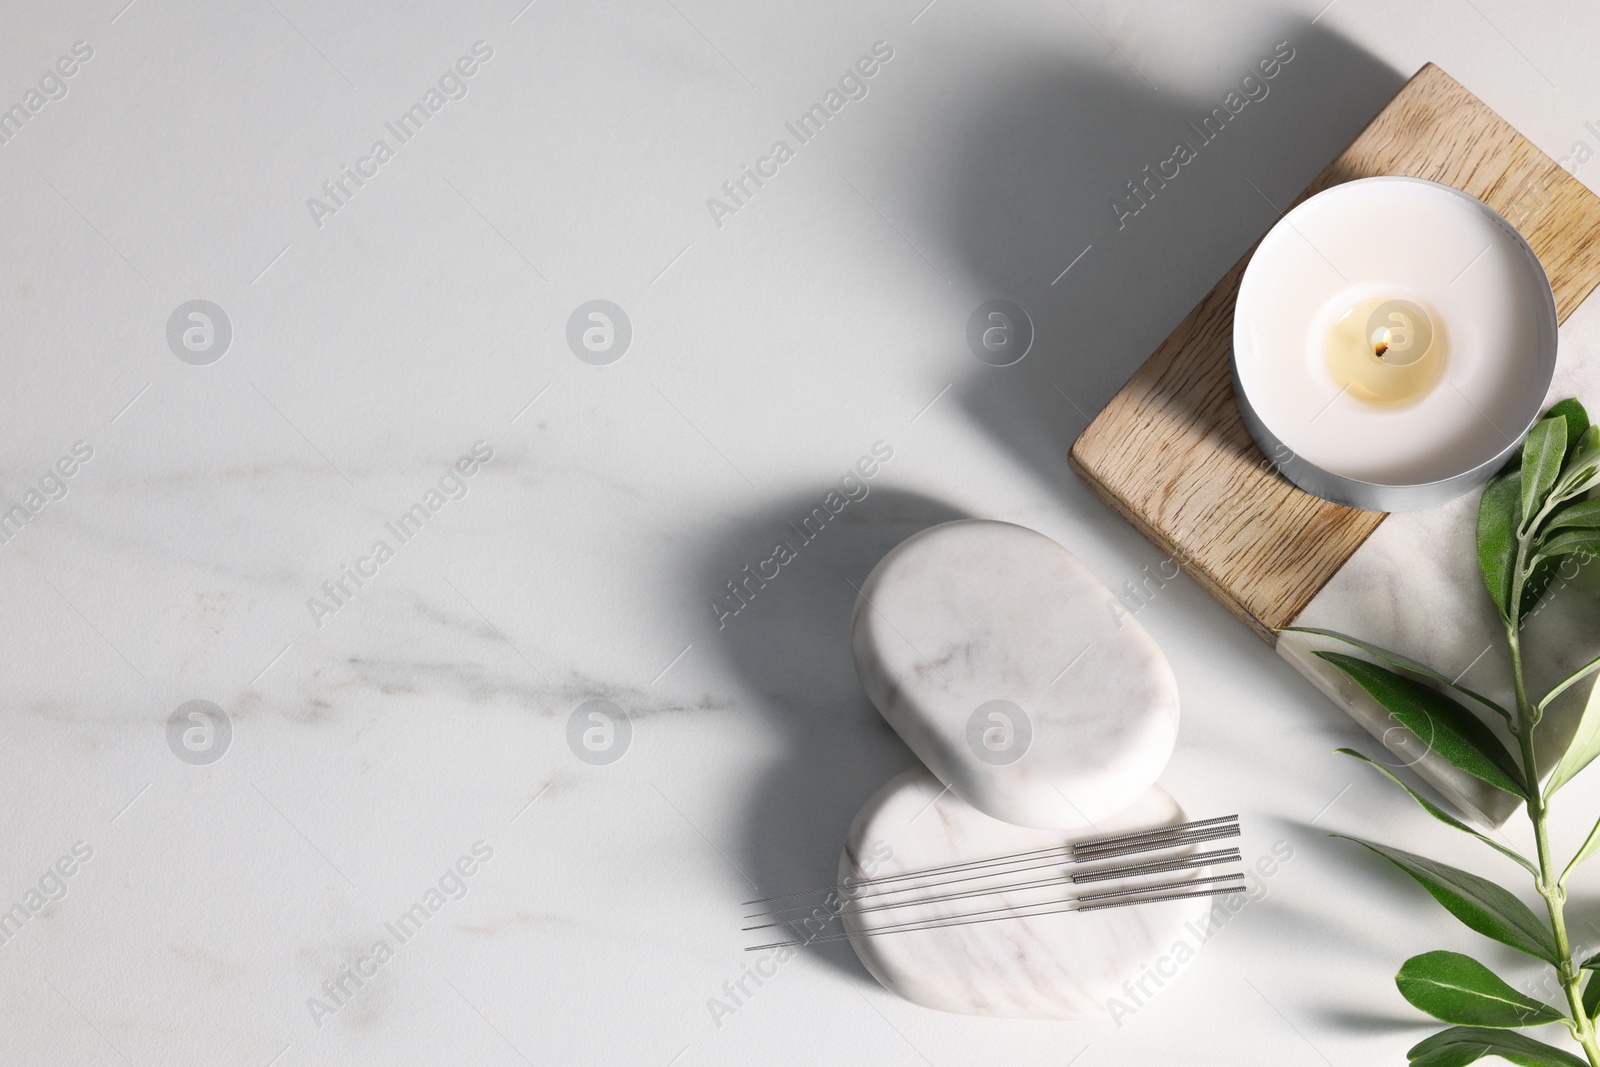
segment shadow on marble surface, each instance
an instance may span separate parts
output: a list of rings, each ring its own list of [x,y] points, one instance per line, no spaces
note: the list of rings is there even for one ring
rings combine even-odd
[[[975,106],[963,109],[947,168],[920,169],[886,158],[924,222],[914,228],[939,234],[941,263],[952,263],[976,301],[998,296],[1019,302],[1033,317],[1037,337],[1027,359],[1007,369],[974,364],[956,390],[964,407],[1023,463],[1075,505],[1091,496],[1067,469],[1067,450],[1088,421],[1225,269],[1278,218],[1271,203],[1286,205],[1403,85],[1406,78],[1338,35],[1300,19],[1238,42],[1234,76],[1202,99],[1154,89],[1137,74],[1085,68],[1040,45],[947,90]],[[920,528],[966,516],[940,501],[876,486],[807,542],[792,524],[811,512],[830,487],[823,486],[744,516],[695,553],[699,587],[715,590],[771,555],[779,538],[799,549],[713,637],[717,649],[754,698],[749,714],[769,716],[786,749],[748,801],[738,862],[765,895],[830,883],[851,820],[869,796],[915,759],[862,694],[850,659],[849,628],[857,586],[886,551]],[[1119,231],[1111,200],[1165,158],[1253,67],[1287,39],[1296,52],[1261,99],[1251,103]],[[815,956],[867,980],[846,944],[814,948]]]
[[[1357,45],[1322,26],[1291,19],[1236,42],[1232,67],[1218,73],[1212,90],[1192,96],[1151,84],[1129,68],[1118,76],[1035,54],[972,91],[983,100],[961,136],[948,173],[930,179],[947,199],[942,223],[946,250],[984,297],[1011,299],[1028,311],[1036,330],[1032,350],[1019,364],[999,369],[974,362],[958,393],[966,410],[1047,483],[1074,481],[1067,466],[1068,450],[1079,433],[1169,332],[1324,166],[1366,125],[1408,79]],[[1283,41],[1294,53],[1270,81],[1253,83],[1267,94],[1246,104],[1206,142],[1196,129],[1262,60],[1271,60]],[[1190,162],[1166,165],[1169,181],[1159,175],[1181,141],[1195,152]],[[1122,214],[1112,205],[1138,206],[1129,185],[1137,182],[1148,199],[1135,214]],[[1147,72],[1160,86],[1162,71]]]
[[[1436,930],[1449,939],[1466,932],[1416,881],[1384,858],[1351,841],[1330,836],[1344,831],[1326,825],[1318,826],[1302,820],[1282,820],[1302,852],[1317,854],[1316,863],[1344,868],[1345,874],[1373,887],[1382,887],[1386,915],[1346,908],[1331,916],[1326,906],[1316,910],[1286,903],[1278,937],[1315,940],[1319,951],[1368,964],[1372,982],[1393,992],[1393,975],[1409,955],[1429,949],[1459,947],[1449,943],[1403,948],[1412,941],[1396,941],[1395,929],[1413,932]],[[1411,850],[1480,873],[1525,899],[1531,894],[1526,875],[1484,849],[1472,849],[1476,859],[1463,859],[1453,854],[1465,842],[1464,836],[1432,822],[1426,824],[1430,837],[1422,842],[1399,840],[1393,829],[1377,823],[1354,831],[1353,835]],[[1528,979],[1542,979],[1544,972],[1519,951],[1471,934],[1466,952],[1529,993]],[[1341,1005],[1338,995],[1310,1007],[1329,1024],[1359,1026],[1360,1013]],[[1422,824],[1421,816],[1396,790],[1390,807],[1399,822]],[[1583,901],[1575,899],[1568,906],[1569,922],[1576,928],[1581,925]],[[1600,900],[1592,900],[1588,916],[1600,919]],[[1417,1018],[1424,1027],[1440,1025],[1419,1013]],[[1377,1016],[1366,1028],[1378,1032]]]
[[[1330,1009],[1316,1013],[1330,1026],[1354,1033],[1379,1035],[1398,1034],[1414,1034],[1413,1040],[1420,1040],[1442,1028],[1443,1024],[1430,1019],[1419,1012],[1413,1017],[1337,1009]]]
[[[1402,960],[1396,957],[1392,938],[1361,915],[1350,913],[1331,916],[1326,908],[1297,902],[1288,898],[1289,890],[1278,890],[1277,894],[1251,904],[1245,911],[1256,930],[1256,941],[1290,951],[1301,945],[1308,950],[1314,945],[1318,952],[1328,957],[1368,965],[1375,975],[1390,975]]]
[[[1565,912],[1570,935],[1575,946],[1575,954],[1585,958],[1600,952],[1600,893],[1588,892],[1574,885],[1571,889]],[[1575,821],[1582,821],[1580,817],[1573,815]]]
[[[1237,920],[1254,928],[1252,943],[1290,954],[1313,945],[1328,958],[1375,967],[1377,973],[1391,973],[1395,966],[1393,938],[1358,911],[1346,908],[1330,909],[1324,896],[1304,892],[1308,881],[1322,876],[1316,872],[1369,858],[1388,864],[1355,844],[1329,837],[1330,827],[1259,812],[1240,816],[1247,831],[1239,846],[1245,858],[1247,901]],[[1261,859],[1274,855],[1271,844],[1293,843],[1293,857],[1262,878],[1258,865]],[[1231,936],[1225,927],[1218,936]],[[1391,866],[1388,871],[1405,878]]]
[[[765,896],[831,884],[851,821],[868,798],[916,759],[871,705],[855,676],[849,635],[856,591],[882,556],[912,533],[935,524],[967,516],[936,500],[868,483],[868,496],[849,504],[819,530],[796,529],[828,493],[826,485],[735,521],[722,537],[704,546],[696,565],[704,588],[719,589],[747,563],[754,570],[780,540],[795,548],[796,557],[763,586],[750,586],[755,595],[713,635],[716,649],[752,695],[743,714],[766,716],[783,738],[784,753],[760,774],[761,787],[746,800],[738,863]],[[846,943],[814,946],[812,956],[870,980]]]

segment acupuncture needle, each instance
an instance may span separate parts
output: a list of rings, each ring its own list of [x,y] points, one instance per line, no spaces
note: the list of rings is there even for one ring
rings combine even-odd
[[[1238,836],[1237,815],[1232,815],[1045,848],[995,858],[968,861],[877,878],[835,884],[745,901],[746,906],[799,897],[843,891],[849,893],[894,882],[1013,864],[1050,855],[1058,855],[1074,863],[1170,847],[1221,837]],[[1224,823],[1236,823],[1232,826],[1220,826]]]
[[[846,910],[836,914],[853,916],[894,909],[1002,894],[1025,892],[1071,884],[1069,878],[1051,878],[1024,883],[969,890],[928,898],[921,898]],[[1199,879],[1152,885],[1145,885],[1114,890],[1072,898],[1085,901],[1108,897],[1114,897],[1217,882],[1243,880],[1244,873],[1234,873]],[[803,920],[788,919],[742,928],[742,932],[792,925]],[[1044,901],[1037,904],[1054,903],[1054,901]],[[1030,907],[1036,905],[1017,905],[1017,907]]]
[[[1168,835],[1218,824],[1238,821],[1237,814],[1125,834],[1088,839],[1074,844],[1070,843],[986,860],[965,861],[948,865],[874,879],[862,879],[849,885],[837,884],[801,891],[744,901],[745,906],[790,897],[808,895],[971,868],[1015,861],[1048,853],[1067,853],[1093,851],[1145,838]]]
[[[1247,892],[1246,886],[1224,886],[1211,889],[1152,897],[1141,897],[1123,892],[1112,894],[1120,899],[1084,905],[1075,900],[1072,905],[1051,910],[1019,913],[1013,909],[1002,909],[1008,913],[983,917],[968,917],[949,922],[927,920],[920,924],[904,924],[832,935],[822,938],[790,940],[749,947],[744,951],[758,951],[775,948],[830,943],[861,937],[879,936],[888,934],[942,929],[1022,918],[1032,918],[1058,914],[1084,912],[1201,897],[1212,897]],[[968,915],[986,915],[981,912]]]
[[[857,883],[840,896],[849,901],[870,900],[894,894],[916,891],[985,878],[1000,877],[1063,865],[1073,865],[1161,849],[1175,848],[1241,835],[1236,826],[1204,828],[1178,838],[1162,839],[1157,845],[1149,841],[1137,842],[1125,852],[1103,852],[1081,862],[1059,854],[1046,859],[1033,852],[969,864],[911,872]],[[928,878],[941,872],[954,873],[958,876],[907,886],[885,886],[886,883]],[[809,908],[809,903],[761,911],[746,914],[745,918]],[[769,901],[799,896],[815,896],[818,891],[765,898]],[[1013,866],[1032,860],[1043,860],[1024,866]],[[863,897],[861,889],[877,890]],[[1059,849],[1047,850],[1059,853]]]
[[[1244,880],[1244,873],[1235,872],[1211,877],[1105,891],[1057,900],[1048,900],[1017,904],[948,916],[936,916],[857,931],[858,936],[863,933],[907,932],[919,928],[939,928],[928,924],[945,924],[947,920],[957,920],[970,917],[1003,913],[1015,913],[1011,917],[1026,918],[1035,913],[1029,910],[1065,903],[1090,903],[1109,899],[1134,897],[1174,889],[1190,889],[1203,885]],[[791,925],[799,920],[790,920],[745,929],[746,931]],[[933,901],[916,901],[911,903],[930,903]],[[842,914],[855,915],[860,913],[848,912]]]
[[[1084,884],[1124,877],[1137,877],[1242,861],[1239,849],[1235,848],[1141,864],[1118,867],[1035,881],[1031,885],[1062,883]],[[888,908],[935,902],[946,897],[918,898],[888,904],[876,904],[871,907],[846,907],[833,914],[858,914]],[[955,896],[973,896],[992,895],[1025,887],[1010,885],[999,885],[977,890],[968,890]],[[796,911],[815,910],[816,905],[801,905],[769,912],[746,915],[746,919],[769,917]],[[1143,887],[1133,886],[1114,891],[1121,894],[1141,892]],[[870,901],[880,901],[887,893],[866,899]],[[803,920],[791,919],[774,925],[783,925]],[[919,890],[927,887],[912,887]]]
[[[1155,873],[1232,861],[1240,858],[1237,848],[1138,864],[1099,868],[1062,876],[1067,880],[1078,882],[1101,881],[1118,877]],[[1004,877],[1061,866],[1060,859],[1007,870],[966,875],[934,882],[888,889],[874,894],[849,898],[845,905],[876,902],[899,894],[920,892],[965,882]],[[814,909],[817,905],[812,902],[788,907],[747,914],[743,917],[748,919]],[[1213,837],[1209,831],[1206,837],[1195,837],[1195,842]],[[857,907],[848,909],[854,912],[868,910]]]
[[[1131,877],[1205,865],[1209,863],[1224,863],[1242,860],[1239,848],[1229,849],[1175,859],[1153,861],[1145,863],[1078,873],[1071,876],[1074,883],[1090,883],[1121,877]]]
[[[1149,852],[1169,851],[1242,834],[1235,815],[1108,836],[1005,856],[957,863],[753,900],[748,905],[826,894],[843,897],[842,905],[827,918],[846,917],[921,905],[941,904],[1043,890],[1073,884],[1088,884],[1239,862],[1243,859],[1237,847],[1101,866],[1069,873],[1065,868]],[[1243,881],[1243,873],[1230,873],[1156,884],[1126,885],[1060,900],[1044,900],[917,919],[825,937],[807,937],[752,947],[749,951],[966,925],[1244,892],[1245,886],[1220,884]],[[747,927],[746,931],[802,926],[811,916],[775,917],[795,912],[817,913],[815,901],[748,914],[746,919],[769,918],[776,920]],[[1060,874],[992,883],[1046,869],[1062,869]],[[976,887],[963,883],[990,882]],[[928,890],[943,890],[930,898]]]
[[[1100,853],[1123,853],[1136,850],[1135,846],[1144,847],[1153,847],[1153,842],[1200,833],[1213,833],[1230,836],[1238,834],[1237,815],[1223,818],[1175,827],[1159,828],[1109,840],[1101,839],[1089,842],[1080,842],[1072,846],[1076,857],[1087,860]]]
[[[1144,838],[1169,835],[1175,832],[1183,831],[1228,823],[1237,823],[1239,817],[1237,813],[1232,815],[1194,821],[1168,826],[1161,826],[1139,831],[1090,839],[1076,843],[1073,847],[1079,851],[1096,849],[1101,847]]]

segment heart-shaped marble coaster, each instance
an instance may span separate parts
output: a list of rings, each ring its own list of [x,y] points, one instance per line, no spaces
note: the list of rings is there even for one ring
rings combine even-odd
[[[954,900],[858,914],[846,909],[841,920],[857,956],[883,987],[910,1001],[936,1010],[984,1016],[1067,1019],[1132,1013],[1187,964],[1206,938],[1207,916],[1217,902],[1208,896],[1093,912],[1067,913],[868,936],[862,934],[881,926],[931,919],[1070,897],[1076,890],[1070,885]],[[855,819],[839,867],[839,883],[860,875],[860,860],[870,859],[874,879],[1061,845],[1072,840],[1184,822],[1180,806],[1163,789],[1151,788],[1131,806],[1083,834],[1018,827],[988,817],[945,790],[923,767],[903,772],[870,799]],[[1189,872],[1156,876],[1163,882],[1208,876],[1209,867]]]
[[[989,816],[1025,827],[1085,829],[1130,806],[1150,789],[1171,755],[1179,723],[1176,679],[1157,644],[1073,554],[1040,533],[1002,521],[962,520],[925,529],[895,547],[871,572],[856,602],[852,638],[857,673],[872,702],[922,761],[960,797]]]

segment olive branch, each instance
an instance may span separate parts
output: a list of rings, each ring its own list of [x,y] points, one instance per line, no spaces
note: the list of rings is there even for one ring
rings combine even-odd
[[[1545,907],[1544,918],[1506,889],[1476,874],[1371,841],[1348,838],[1394,863],[1468,928],[1550,964],[1566,997],[1565,1011],[1517,991],[1481,963],[1461,953],[1434,950],[1405,960],[1395,980],[1406,1001],[1452,1026],[1420,1042],[1407,1052],[1412,1067],[1460,1067],[1491,1055],[1529,1067],[1599,1067],[1600,954],[1576,960],[1565,918],[1568,879],[1600,848],[1600,820],[1564,866],[1551,853],[1547,823],[1555,794],[1600,754],[1600,657],[1590,661],[1537,699],[1528,694],[1524,673],[1521,625],[1545,595],[1563,559],[1600,556],[1600,497],[1590,498],[1600,479],[1600,432],[1576,399],[1555,404],[1529,432],[1520,454],[1488,482],[1481,497],[1476,534],[1480,568],[1509,645],[1516,705],[1510,709],[1416,661],[1341,633],[1307,627],[1293,630],[1338,639],[1381,663],[1338,652],[1316,653],[1340,669],[1440,757],[1460,770],[1524,802],[1533,830],[1537,854],[1531,859],[1473,829],[1419,794],[1381,765],[1350,749],[1338,750],[1372,765],[1397,783],[1434,818],[1477,839],[1527,871]],[[1586,679],[1592,690],[1571,741],[1553,769],[1540,768],[1534,750],[1542,719],[1554,700]],[[1515,1031],[1563,1022],[1587,1059]],[[1513,752],[1468,705],[1499,715],[1517,744]]]

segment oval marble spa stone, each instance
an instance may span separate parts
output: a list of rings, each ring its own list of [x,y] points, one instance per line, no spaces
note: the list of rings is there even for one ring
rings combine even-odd
[[[894,548],[876,565],[857,598],[851,639],[858,676],[875,706],[917,755],[953,792],[989,816],[1022,826],[1069,829],[1091,826],[1132,803],[1150,788],[1169,760],[1179,724],[1176,678],[1157,644],[1117,600],[1068,550],[1036,531],[999,521],[961,520],[924,529]]]
[[[1063,898],[1064,890],[1059,886],[857,914],[846,908],[841,922],[860,961],[885,988],[908,1001],[936,1010],[973,1015],[1046,1019],[1083,1019],[1134,1012],[1183,971],[1207,936],[1208,913],[1224,898],[1199,897],[1088,913],[1067,913],[862,937],[874,927]],[[875,878],[1052,847],[1074,840],[1185,821],[1181,807],[1164,791],[1154,787],[1123,812],[1088,833],[1019,828],[987,817],[951,794],[921,766],[897,776],[868,802],[854,821],[839,867],[839,883],[860,875],[859,856]],[[1153,877],[1163,883],[1212,873],[1204,869]],[[1011,877],[1013,883],[1056,874],[1058,867]],[[996,882],[977,880],[947,890],[987,887]],[[1104,890],[1104,882],[1083,891]],[[864,886],[861,899],[875,890]]]

